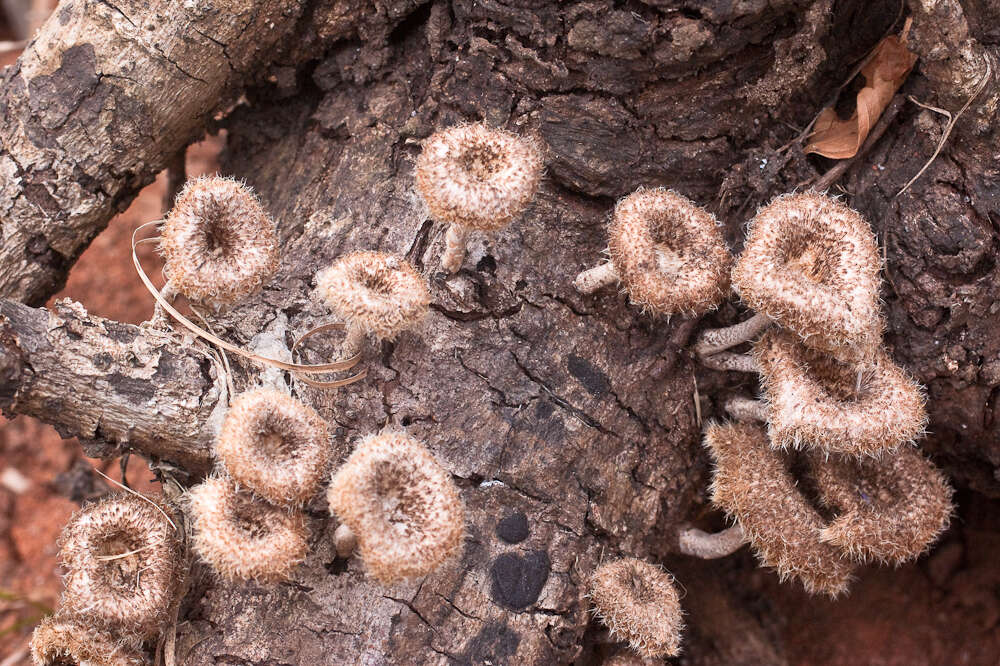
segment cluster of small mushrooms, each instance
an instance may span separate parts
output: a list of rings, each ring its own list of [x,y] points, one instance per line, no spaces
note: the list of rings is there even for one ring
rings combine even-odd
[[[708,424],[704,441],[716,463],[711,489],[712,501],[734,521],[734,526],[713,535],[690,526],[679,533],[679,551],[702,558],[724,557],[749,542],[764,565],[774,568],[782,579],[797,578],[808,592],[836,596],[847,591],[855,565],[874,562],[898,565],[921,555],[946,527],[952,512],[951,489],[942,473],[912,445],[923,432],[927,420],[923,390],[904,370],[894,364],[881,343],[884,322],[879,303],[880,261],[871,228],[858,212],[815,191],[778,197],[751,220],[742,256],[731,257],[714,216],[678,194],[660,189],[639,191],[618,202],[609,229],[609,262],[579,274],[574,285],[585,294],[620,281],[632,302],[657,315],[701,315],[718,306],[731,287],[756,314],[731,328],[703,331],[692,348],[705,366],[716,369],[760,373],[761,398],[733,397],[724,404],[732,422]],[[614,638],[627,642],[638,656],[649,658],[675,655],[679,649],[680,610],[666,574],[640,560],[625,559],[602,566],[592,578],[591,599]],[[656,610],[675,608],[676,614],[653,621]],[[749,355],[727,351],[753,340]]]
[[[951,491],[943,476],[910,445],[921,433],[926,420],[922,390],[881,348],[883,321],[879,306],[879,261],[871,231],[858,213],[814,192],[779,197],[752,220],[743,256],[733,259],[714,216],[682,196],[666,189],[641,189],[617,203],[609,229],[609,262],[579,274],[573,284],[585,294],[619,281],[632,301],[654,315],[701,315],[719,306],[732,287],[757,314],[734,328],[703,332],[693,349],[709,368],[760,372],[762,399],[734,398],[725,403],[735,422],[709,425],[705,442],[716,462],[711,499],[737,523],[718,535],[687,528],[680,534],[680,551],[702,557],[719,557],[750,541],[763,563],[801,581],[809,592],[844,593],[855,562],[903,562],[919,555],[946,526],[951,510]],[[358,553],[368,573],[382,585],[425,575],[460,554],[465,532],[464,509],[454,482],[423,444],[404,432],[390,429],[364,437],[331,475],[333,442],[325,420],[281,384],[248,386],[232,400],[215,440],[216,471],[172,503],[136,495],[115,495],[82,509],[67,526],[63,544],[67,586],[60,612],[40,624],[32,643],[36,664],[143,664],[142,642],[156,636],[175,615],[188,569],[187,546],[223,579],[272,583],[289,579],[308,553],[310,522],[303,510],[327,481],[326,504],[339,523],[331,538],[340,558]],[[231,179],[212,177],[189,182],[164,221],[161,240],[167,283],[160,298],[183,294],[190,302],[219,311],[255,293],[273,276],[281,260],[276,226],[248,187]],[[415,170],[416,186],[433,218],[449,225],[441,266],[449,274],[461,268],[470,231],[496,231],[524,213],[541,181],[545,154],[539,142],[479,124],[465,124],[438,132],[426,141]],[[316,276],[315,295],[347,329],[340,358],[358,357],[368,335],[386,341],[419,323],[431,298],[424,278],[402,258],[361,250],[343,256]],[[613,639],[629,644],[637,659],[659,658],[679,653],[683,625],[678,592],[669,573],[644,560],[625,558],[602,563],[589,577],[588,598]],[[726,351],[757,336],[749,355]]]

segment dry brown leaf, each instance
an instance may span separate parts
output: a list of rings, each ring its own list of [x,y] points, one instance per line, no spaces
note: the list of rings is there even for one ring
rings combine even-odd
[[[875,47],[868,62],[861,70],[867,84],[857,93],[856,110],[849,119],[841,120],[832,107],[825,108],[817,119],[811,139],[805,149],[805,154],[816,153],[832,159],[843,159],[853,157],[858,151],[880,116],[908,75],[917,59],[917,55],[908,50],[906,44],[906,28],[901,36],[891,35],[885,38]]]

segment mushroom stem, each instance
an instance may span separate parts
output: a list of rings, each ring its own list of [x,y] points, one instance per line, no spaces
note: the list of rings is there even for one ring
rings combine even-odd
[[[727,352],[721,352],[712,355],[700,358],[701,362],[705,367],[722,371],[732,371],[753,373],[759,372],[759,368],[752,356],[745,354],[739,354]]]
[[[678,541],[680,551],[684,554],[704,559],[716,559],[730,555],[748,542],[748,541],[741,527],[738,523],[717,533],[708,533],[697,528],[689,527],[680,531]]]
[[[589,294],[618,281],[619,277],[615,268],[612,262],[608,262],[579,273],[574,280],[574,286],[580,293]]]
[[[446,248],[441,260],[442,269],[449,273],[454,273],[459,270],[465,258],[468,240],[471,233],[470,229],[453,223],[449,228],[446,235]]]
[[[738,421],[756,421],[767,422],[768,418],[768,412],[766,404],[761,401],[738,396],[729,399],[724,404],[725,411],[733,418]]]
[[[366,330],[356,323],[352,322],[348,324],[345,338],[342,347],[342,358],[350,358],[361,353],[363,349],[365,340],[367,334]]]
[[[351,529],[347,525],[342,523],[336,528],[333,538],[337,556],[343,559],[349,559],[353,554],[357,545],[357,538]]]
[[[692,349],[700,356],[705,357],[730,348],[744,342],[751,340],[771,325],[772,321],[768,316],[761,312],[740,323],[729,327],[702,331]]]
[[[151,327],[156,328],[167,328],[169,324],[169,319],[160,303],[157,301],[154,306],[154,310],[152,315],[148,322]],[[168,280],[159,292],[160,297],[169,302],[171,302],[177,297],[178,291],[171,281]]]

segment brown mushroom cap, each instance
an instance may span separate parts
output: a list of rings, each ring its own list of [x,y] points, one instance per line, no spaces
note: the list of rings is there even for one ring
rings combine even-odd
[[[194,301],[216,305],[229,304],[242,299],[258,290],[276,272],[279,262],[279,242],[274,224],[250,188],[230,178],[204,177],[188,181],[164,222],[160,246],[165,259],[164,274],[178,291]]]
[[[832,199],[814,192],[780,196],[759,212],[750,224],[744,252],[736,262],[732,272],[733,287],[749,307],[772,318],[781,326],[795,332],[807,345],[845,360],[859,360],[872,353],[879,343],[884,325],[879,304],[880,262],[876,243],[870,227],[860,214]]]
[[[82,666],[146,666],[147,661],[136,646],[121,640],[110,632],[95,627],[89,618],[76,616],[60,612],[41,621],[34,631],[31,641],[32,660],[36,666],[66,666],[78,664]]]
[[[920,557],[947,527],[953,510],[951,488],[941,471],[914,448],[906,447],[893,454],[875,460],[826,455],[819,452],[809,453],[808,460],[811,474],[816,484],[820,500],[839,514],[821,531],[821,539],[840,548],[851,557],[861,563],[878,562],[898,565]]]
[[[62,607],[69,613],[85,613],[89,621],[99,627],[106,627],[147,637],[156,634],[167,622],[184,573],[180,539],[175,527],[156,506],[133,495],[117,494],[85,506],[72,517],[64,529],[62,538],[61,559],[67,571]]]
[[[356,536],[361,557],[372,576],[383,584],[390,584],[403,579],[426,575],[460,551],[465,532],[464,511],[456,486],[447,472],[441,468],[423,444],[404,433],[388,431],[364,438],[344,464],[333,476],[328,491],[329,508]]]
[[[728,292],[730,267],[733,259],[722,236],[719,224],[712,214],[675,192],[660,188],[640,190],[624,198],[617,204],[609,230],[609,249],[614,267],[632,302],[657,314],[687,313],[701,314],[717,306]]]
[[[678,591],[670,575],[657,566],[635,558],[626,558],[603,564],[594,571],[589,582],[589,595],[597,615],[608,628],[612,639],[625,642],[640,656],[652,658],[674,656],[680,652],[680,641],[683,623]]]
[[[435,219],[473,229],[490,231],[502,228],[521,215],[536,192],[543,171],[543,156],[540,147],[534,141],[478,123],[460,125],[434,133],[424,144],[422,153],[417,162],[415,175],[418,189]]]
[[[924,395],[921,387],[880,348],[874,350],[867,361],[859,363],[842,363],[803,345],[797,337],[787,332],[772,329],[754,345],[753,355],[761,372],[764,398],[768,405],[770,439],[773,446],[791,448],[811,447],[842,454],[875,456],[912,441],[922,433],[927,420]]]
[[[371,251],[351,252],[317,275],[317,292],[334,314],[383,339],[391,340],[400,332],[417,324],[427,313],[430,300],[430,294],[425,280],[409,263],[393,255]]]
[[[852,565],[838,548],[820,539],[821,531],[826,525],[822,517],[802,494],[786,466],[781,454],[769,447],[764,429],[748,424],[714,424],[707,429],[705,442],[716,462],[711,489],[713,502],[739,523],[762,564],[774,568],[782,581],[792,576],[801,581],[808,593],[822,593],[835,597],[847,591],[851,578]]]
[[[235,400],[226,415],[215,445],[215,452],[231,477],[271,502],[289,505],[299,504],[306,501],[315,494],[325,475],[329,459],[328,433],[326,423],[312,408],[279,391],[263,389],[244,392]]]
[[[305,558],[308,548],[305,519],[301,513],[273,506],[247,493],[239,491],[231,479],[224,477],[213,477],[192,488],[188,496],[193,523],[192,545],[195,552],[226,580],[256,580],[262,582],[275,582],[288,579],[291,573]]]

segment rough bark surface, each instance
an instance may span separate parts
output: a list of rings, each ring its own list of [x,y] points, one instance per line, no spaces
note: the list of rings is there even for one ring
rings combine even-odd
[[[183,337],[98,318],[91,318],[79,303],[59,301],[51,312],[0,299],[0,373],[6,390],[0,391],[0,406],[6,414],[25,414],[45,420],[65,436],[80,437],[90,455],[107,457],[132,448],[154,459],[168,461],[192,475],[203,473],[212,467],[211,441],[221,413],[212,417],[221,397],[212,357],[193,348]]]
[[[468,509],[469,537],[462,559],[418,582],[384,589],[366,578],[358,561],[336,559],[331,538],[336,525],[318,499],[310,506],[313,552],[288,585],[222,585],[199,565],[178,626],[178,663],[252,665],[335,663],[597,663],[607,638],[590,619],[582,581],[601,559],[624,554],[661,560],[687,586],[690,633],[685,652],[692,663],[784,663],[777,635],[801,595],[779,612],[731,589],[767,591],[747,556],[700,564],[676,554],[676,529],[704,512],[707,460],[700,446],[695,399],[705,417],[721,417],[725,398],[757,390],[753,376],[702,369],[685,349],[694,323],[644,317],[613,289],[584,297],[571,288],[574,275],[597,262],[606,243],[604,225],[614,201],[639,186],[669,186],[709,207],[725,224],[733,248],[741,247],[743,226],[759,204],[818,178],[831,163],[802,155],[800,144],[779,152],[814,116],[849,70],[891,27],[901,8],[894,2],[811,3],[807,2],[613,3],[384,2],[371,5],[357,1],[303,7],[278,59],[224,122],[230,134],[224,169],[254,185],[281,226],[283,268],[259,298],[216,319],[230,338],[249,344],[284,343],[328,317],[310,297],[313,274],[345,251],[374,248],[406,256],[432,281],[432,313],[423,327],[367,353],[369,379],[338,392],[320,392],[290,379],[294,392],[317,408],[336,429],[336,458],[345,457],[358,437],[393,424],[424,440],[457,481]],[[946,121],[914,105],[904,107],[883,138],[840,179],[848,202],[867,216],[886,247],[889,342],[895,358],[930,387],[931,435],[924,445],[961,485],[1000,497],[1000,360],[998,139],[995,82],[957,126],[946,149],[908,192],[894,196],[933,153]],[[474,235],[463,270],[450,277],[437,272],[446,229],[427,220],[411,176],[420,141],[438,127],[474,118],[541,136],[549,148],[547,178],[524,219],[492,237]],[[80,355],[81,383],[102,387],[85,347],[141,350],[129,381],[177,364],[179,380],[141,388],[154,399],[184,389],[193,441],[189,450],[166,448],[151,423],[140,438],[122,426],[67,425],[67,431],[104,437],[197,471],[200,464],[184,458],[205,451],[204,424],[221,388],[211,365],[190,348],[141,332],[128,342],[70,307],[49,316],[4,303],[0,341],[0,375],[27,381],[24,395],[52,391],[29,371],[60,354]],[[997,7],[942,1],[930,9],[914,3],[914,43],[925,58],[901,92],[957,112],[997,51]],[[127,189],[119,185],[86,215],[58,218],[70,242],[56,254],[70,262]],[[58,244],[47,240],[30,260],[0,258],[0,270],[14,277],[60,274],[53,261],[36,259]],[[25,340],[61,341],[67,336],[52,320],[95,329],[56,353],[27,347]],[[93,167],[143,174],[163,163],[144,157],[143,168],[114,168],[117,151],[105,144]],[[16,69],[7,78],[8,115],[31,99]],[[731,303],[698,325],[734,324],[747,314]],[[63,189],[92,182],[72,169],[51,174]],[[528,537],[508,540],[505,520],[524,514]],[[58,280],[6,292],[37,301]],[[237,388],[253,385],[260,371],[237,362]],[[141,403],[127,386],[113,401],[135,410]],[[46,187],[11,197],[26,207]],[[58,422],[42,403],[30,411]],[[76,1],[70,8],[115,12]],[[73,211],[74,194],[54,206]],[[28,403],[2,390],[0,401]],[[960,46],[961,59],[942,54]]]

